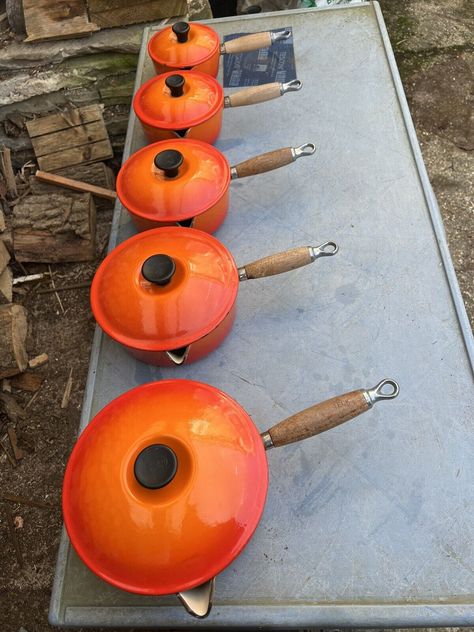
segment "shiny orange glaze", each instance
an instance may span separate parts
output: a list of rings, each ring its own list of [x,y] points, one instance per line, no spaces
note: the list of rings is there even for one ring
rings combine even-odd
[[[193,227],[209,232],[216,230],[224,220],[228,207],[230,169],[226,159],[218,150],[202,142],[181,139],[170,141],[164,141],[147,146],[136,152],[125,162],[118,174],[116,186],[119,199],[131,215],[139,230],[146,230],[166,225],[174,225],[178,222],[194,218]],[[183,155],[183,162],[176,177],[168,178],[154,164],[154,157],[163,150],[175,149]]]
[[[206,211],[197,216],[195,216],[189,226],[212,234],[219,228],[225,219],[228,211],[229,197],[228,189],[225,194],[221,197],[220,201],[212,206]],[[162,222],[145,219],[127,209],[135,225],[139,231],[149,230],[155,228],[169,226],[174,226],[178,225],[178,221],[174,222]],[[185,218],[186,220],[192,218]]]
[[[154,77],[141,86],[135,95],[133,101],[133,108],[140,122],[149,141],[153,142],[170,138],[183,137],[182,132],[186,131],[185,138],[194,138],[212,143],[218,138],[222,124],[222,116],[224,97],[221,85],[212,77],[204,73],[192,71],[180,71],[179,73],[184,79],[183,95],[173,97],[165,82],[170,75],[177,74],[172,72]]]
[[[198,140],[213,145],[219,137],[222,126],[222,109],[211,118],[204,122],[189,128],[184,136],[177,134],[174,130],[163,129],[145,124],[141,120],[140,122],[148,142],[153,143],[158,141],[181,138]]]
[[[150,40],[148,44],[148,53],[153,62],[157,74],[174,70],[183,70],[191,68],[204,72],[213,76],[217,76],[220,56],[220,42],[218,34],[211,28],[201,24],[191,23],[187,43],[179,43],[170,26],[157,32]]]
[[[220,54],[216,53],[212,58],[205,62],[196,65],[191,67],[187,67],[186,69],[196,70],[210,75],[216,78],[218,74],[220,58]],[[180,68],[167,65],[161,64],[152,60],[153,64],[156,74],[160,74],[172,71],[180,70]]]
[[[189,345],[212,332],[224,319],[233,307],[236,298],[239,280],[236,265],[229,251],[216,239],[204,232],[184,227],[165,227],[140,233],[120,244],[106,257],[96,272],[91,289],[91,304],[94,315],[100,327],[115,340],[130,348],[145,351],[169,351]],[[158,286],[146,280],[141,273],[143,264],[149,256],[163,254],[172,257],[176,265],[176,272],[167,286]]]
[[[216,349],[223,341],[230,332],[235,318],[236,308],[235,304],[229,313],[219,325],[207,335],[191,344],[185,359],[182,365],[190,364],[201,359]],[[134,357],[141,361],[155,366],[172,367],[177,366],[164,351],[151,351],[139,350],[125,346],[124,348]]]
[[[229,396],[211,386],[185,380],[171,380],[148,384],[129,391],[112,402],[96,415],[78,439],[67,465],[63,488],[63,510],[65,525],[72,543],[79,556],[91,570],[108,582],[127,591],[152,595],[172,594],[194,587],[219,574],[241,552],[253,534],[263,510],[268,482],[267,462],[260,435],[246,412]],[[175,452],[178,460],[177,474],[169,484],[158,490],[144,489],[134,477],[133,468],[136,457],[145,447],[156,443],[166,444]]]

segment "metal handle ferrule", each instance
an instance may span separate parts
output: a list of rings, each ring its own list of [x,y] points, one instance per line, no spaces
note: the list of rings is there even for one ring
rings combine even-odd
[[[243,281],[248,280],[247,274],[245,268],[246,267],[241,267],[239,268],[238,269],[238,275],[239,281]]]
[[[272,439],[268,431],[267,431],[260,434],[265,450],[267,450],[273,448],[274,446]]]

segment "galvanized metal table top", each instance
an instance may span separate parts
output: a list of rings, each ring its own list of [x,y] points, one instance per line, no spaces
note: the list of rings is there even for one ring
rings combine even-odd
[[[107,337],[96,332],[81,426],[108,402],[132,386],[161,378],[178,377],[206,381],[228,392],[247,409],[261,430],[309,404],[354,388],[371,386],[385,376],[399,380],[402,392],[396,401],[381,404],[358,420],[311,440],[269,452],[270,488],[262,522],[246,550],[217,580],[214,607],[208,620],[191,619],[174,597],[152,598],[123,593],[98,580],[75,556],[65,536],[61,544],[50,612],[51,622],[64,625],[175,627],[263,626],[278,627],[449,625],[474,625],[474,494],[472,337],[452,267],[436,202],[429,184],[379,7],[370,3],[337,9],[285,12],[212,21],[219,34],[293,26],[298,77],[304,81],[303,91],[266,104],[225,111],[223,131],[217,144],[232,164],[269,149],[315,141],[318,154],[278,171],[232,183],[230,216],[216,235],[232,250],[238,265],[291,246],[335,240],[340,246],[339,254],[288,275],[248,282],[239,289],[237,322],[225,344],[201,362],[174,370],[161,370],[135,361]],[[128,216],[117,206],[111,246],[133,232]],[[131,117],[125,157],[145,143],[135,117]],[[138,70],[137,86],[153,74],[144,46],[151,32],[147,30]]]

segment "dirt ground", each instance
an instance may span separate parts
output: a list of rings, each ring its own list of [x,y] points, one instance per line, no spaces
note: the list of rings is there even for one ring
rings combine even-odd
[[[14,468],[2,449],[0,453],[0,629],[4,632],[41,632],[52,629],[47,622],[48,607],[61,528],[60,496],[63,472],[77,432],[95,322],[90,312],[87,288],[65,291],[59,294],[38,292],[51,286],[48,282],[29,288],[25,294],[16,294],[15,299],[28,309],[31,328],[28,338],[29,357],[45,352],[49,355],[49,363],[39,369],[44,381],[37,395],[18,390],[12,392],[27,412],[17,425],[17,434],[24,457]],[[474,41],[474,4],[468,0],[453,0],[445,4],[432,0],[386,0],[381,3],[430,176],[443,216],[456,270],[471,321],[474,317],[474,269],[472,241],[474,233],[473,182],[474,127],[472,113]],[[105,249],[112,212],[99,213],[97,260],[90,264],[51,265],[56,285],[61,286],[90,281]],[[63,393],[71,371],[73,383],[70,401],[65,409],[60,408]],[[26,265],[28,273],[46,270],[46,265]],[[0,414],[0,437],[4,434],[5,417]],[[22,502],[9,502],[7,495],[21,496]],[[16,266],[16,276],[24,271]]]

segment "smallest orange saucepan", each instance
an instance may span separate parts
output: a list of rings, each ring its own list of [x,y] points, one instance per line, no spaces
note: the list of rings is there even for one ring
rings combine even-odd
[[[149,142],[153,142],[172,138],[188,138],[200,140],[213,144],[217,139],[221,130],[223,109],[233,107],[255,104],[277,98],[286,93],[301,90],[302,82],[296,79],[286,83],[270,83],[241,90],[224,97],[222,87],[214,78],[204,73],[193,71],[183,71],[178,74],[168,73],[152,78],[140,87],[133,100],[133,107]]]
[[[288,39],[291,35],[290,30],[260,32],[242,36],[221,44],[218,34],[210,27],[196,23],[178,22],[157,32],[150,40],[148,44],[148,53],[158,74],[170,71],[195,69],[216,77],[218,72],[220,56],[224,54],[231,54],[251,51],[269,47],[275,42]]]
[[[190,228],[165,227],[142,232],[120,244],[105,259],[96,272],[91,289],[91,307],[97,322],[104,331],[141,361],[161,366],[177,366],[197,360],[214,350],[224,339],[231,329],[235,315],[235,306],[239,282],[283,273],[309,264],[321,257],[334,255],[339,247],[332,241],[316,247],[305,246],[269,256],[238,268],[226,246],[207,233]]]
[[[195,140],[177,139],[151,144],[132,154],[119,171],[116,185],[118,197],[131,216],[138,229],[143,230],[171,225],[178,225],[192,227],[211,233],[218,229],[226,217],[229,205],[229,187],[231,180],[263,173],[287,165],[301,157],[312,155],[316,149],[314,143],[307,143],[299,147],[287,147],[262,154],[231,167],[223,154],[211,145]]]
[[[378,401],[397,397],[399,390],[398,383],[386,379],[373,388],[352,391],[317,404],[291,416],[261,434],[246,411],[226,393],[206,384],[185,380],[165,380],[137,387],[118,397],[98,413],[81,434],[71,454],[65,473],[62,502],[65,525],[72,544],[81,559],[99,577],[122,590],[147,595],[177,594],[189,613],[202,618],[210,613],[215,577],[235,559],[248,544],[262,516],[268,485],[266,450],[299,441],[326,431],[367,411]]]

